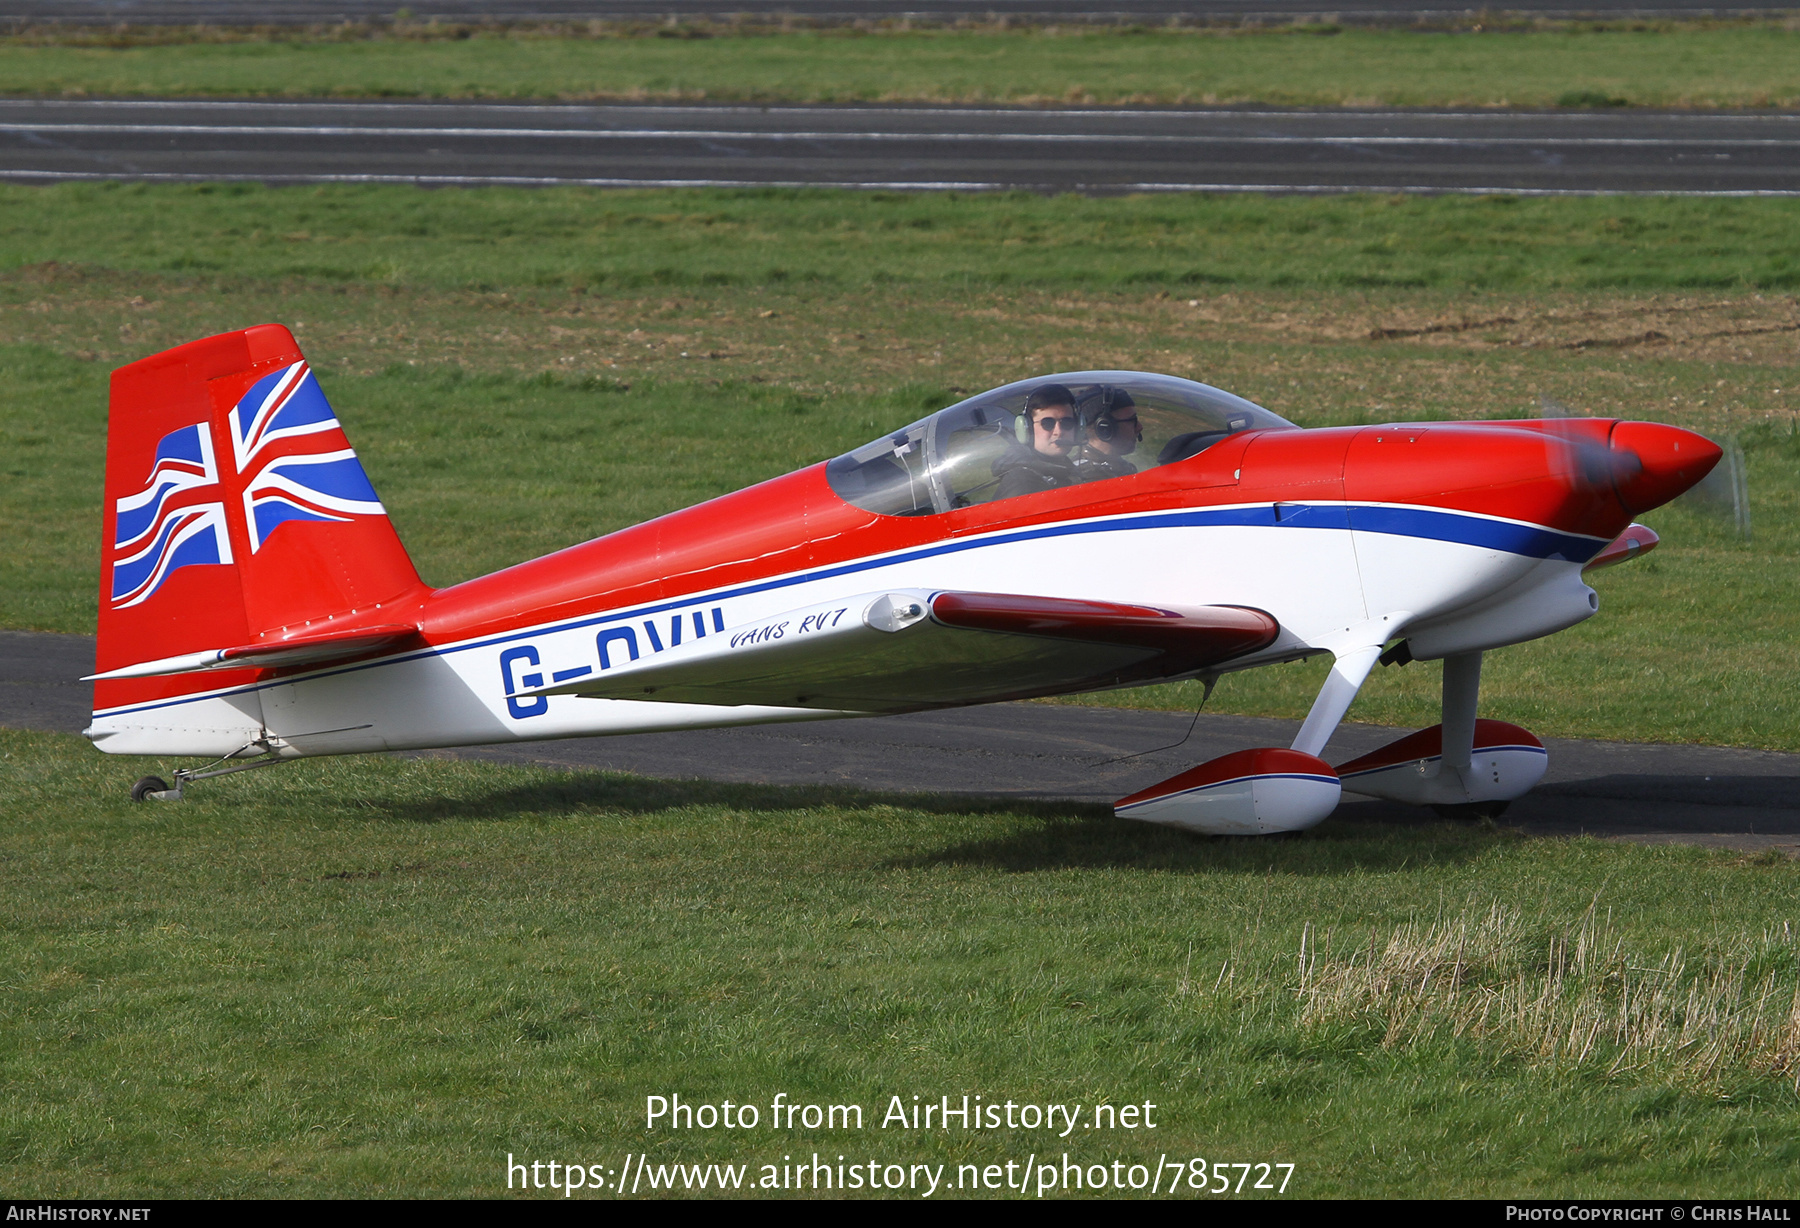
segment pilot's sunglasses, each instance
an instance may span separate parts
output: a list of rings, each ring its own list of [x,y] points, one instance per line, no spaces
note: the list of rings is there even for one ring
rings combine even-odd
[[[1075,418],[1071,416],[1046,417],[1037,418],[1038,427],[1048,433],[1053,433],[1059,429],[1073,430],[1076,422]]]

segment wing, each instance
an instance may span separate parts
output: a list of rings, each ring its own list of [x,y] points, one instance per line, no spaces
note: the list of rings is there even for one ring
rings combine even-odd
[[[1260,610],[1228,606],[1176,609],[1015,595],[907,590],[870,594],[789,612],[567,683],[528,693],[726,705],[761,705],[891,713],[1088,690],[1193,673],[1261,649],[1276,640],[1277,620]]]

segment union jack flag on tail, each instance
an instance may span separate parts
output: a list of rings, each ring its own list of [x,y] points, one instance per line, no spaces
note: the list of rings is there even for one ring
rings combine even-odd
[[[382,610],[388,620],[425,591],[318,381],[286,328],[266,325],[199,341],[143,360],[114,372],[108,439],[105,543],[98,666],[103,671],[217,646],[250,644]],[[175,694],[194,683],[162,679],[101,684],[103,688],[148,688]]]

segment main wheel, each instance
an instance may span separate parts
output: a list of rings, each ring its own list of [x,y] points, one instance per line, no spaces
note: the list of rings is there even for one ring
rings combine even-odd
[[[1457,820],[1496,819],[1506,812],[1511,802],[1502,800],[1455,804],[1434,804],[1430,808],[1442,818]]]
[[[155,776],[147,776],[138,780],[131,788],[130,794],[132,802],[142,802],[148,799],[148,794],[167,791],[169,787],[162,778]]]

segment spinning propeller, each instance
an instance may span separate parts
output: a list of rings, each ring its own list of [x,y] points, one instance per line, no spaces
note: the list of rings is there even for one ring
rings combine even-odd
[[[1736,533],[1747,540],[1751,535],[1746,469],[1741,448],[1733,437],[1715,443],[1722,454],[1715,466],[1690,489],[1690,460],[1677,454],[1683,432],[1646,423],[1620,423],[1613,431],[1607,446],[1578,433],[1578,418],[1567,406],[1548,396],[1540,396],[1541,417],[1549,421],[1568,420],[1562,433],[1585,480],[1595,485],[1611,483],[1632,512],[1646,511],[1669,500],[1669,490],[1687,490],[1674,501],[1732,525]]]
[[[1729,437],[1720,443],[1723,453],[1720,463],[1696,486],[1677,501],[1683,505],[1730,524],[1741,538],[1748,541],[1752,536],[1746,469],[1742,450],[1736,439]]]

